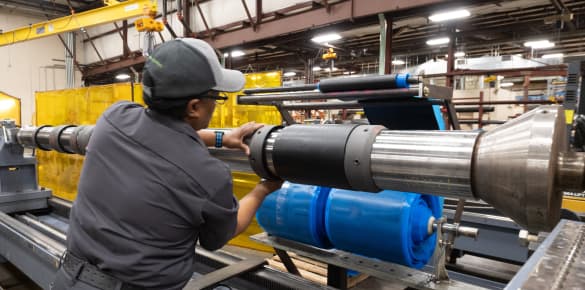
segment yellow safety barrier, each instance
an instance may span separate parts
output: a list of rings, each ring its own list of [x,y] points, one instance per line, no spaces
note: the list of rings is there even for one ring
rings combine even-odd
[[[36,115],[37,125],[80,124],[94,124],[102,113],[112,104],[121,100],[135,101],[143,104],[141,86],[136,84],[132,93],[130,83],[118,84],[75,89],[41,92],[36,92]],[[75,199],[77,191],[77,183],[80,174],[83,157],[78,155],[71,155],[52,152],[38,151],[39,183],[43,186],[53,190],[54,195],[71,201]],[[275,108],[268,106],[251,106],[237,105],[236,94],[230,94],[229,100],[223,105],[218,105],[209,127],[214,128],[229,128],[236,127],[253,120],[257,122],[271,124],[281,124],[280,114]],[[273,87],[281,86],[281,71],[275,72],[246,74],[247,88]],[[253,188],[259,179],[255,174],[234,172],[233,176],[234,184],[234,194],[240,199]],[[257,222],[253,221],[249,228],[243,233],[232,240],[230,244],[259,250],[270,251],[270,248],[251,241],[248,236],[262,232]]]

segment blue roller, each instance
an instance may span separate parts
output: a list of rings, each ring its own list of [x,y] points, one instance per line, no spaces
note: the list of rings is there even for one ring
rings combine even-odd
[[[297,184],[285,182],[281,189],[267,196],[256,215],[259,224],[265,231],[273,235],[301,242],[323,248],[332,248],[331,244],[328,239],[325,231],[324,214],[325,207],[330,188],[325,187]]]
[[[438,219],[441,215],[443,199],[439,197],[386,190],[376,194],[337,189],[332,189],[327,200],[325,221],[327,234],[331,242],[336,248],[362,255],[416,268],[421,268],[428,262],[434,251],[436,240],[436,234],[428,234],[429,217],[433,216]]]

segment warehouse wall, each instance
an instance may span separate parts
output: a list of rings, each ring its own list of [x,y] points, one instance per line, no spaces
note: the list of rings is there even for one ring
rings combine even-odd
[[[34,91],[40,91],[62,89],[66,87],[66,82],[64,65],[65,51],[64,47],[56,36],[18,43],[11,45],[0,47],[0,90],[21,99],[22,111],[22,125],[32,125],[35,107],[34,100]],[[5,31],[25,26],[31,23],[36,23],[45,20],[40,18],[15,13],[3,8],[0,11],[0,29]],[[76,83],[79,87],[81,77],[78,71]],[[81,44],[78,44],[78,54],[82,54]]]
[[[209,26],[214,27],[221,26],[230,23],[247,19],[241,0],[223,0],[219,1],[210,1],[201,4],[201,9]],[[111,34],[95,40],[94,43],[102,56],[105,58],[111,58],[122,54],[122,41],[119,34]],[[268,1],[263,1],[263,13],[267,13],[305,1],[306,0],[272,0]],[[131,50],[138,50],[144,47],[143,37],[145,33],[138,33],[133,27],[134,18],[127,21],[132,27],[129,31],[128,36],[129,46]],[[191,23],[190,27],[195,31],[204,31],[205,27],[197,10],[194,6],[191,10]],[[100,60],[89,42],[84,42],[84,48],[86,52],[86,57],[83,63],[91,63]],[[182,24],[177,19],[176,12],[167,17],[169,23],[177,34],[182,36],[184,31]],[[88,29],[89,35],[94,36],[111,30],[115,28],[114,24],[106,24]],[[246,0],[247,5],[252,16],[255,17],[256,11],[255,0]],[[169,1],[168,11],[176,9],[176,1]],[[171,39],[170,33],[165,29],[162,33],[166,40]],[[158,1],[159,12],[162,11],[162,2]],[[160,38],[156,35],[156,42],[161,43]]]

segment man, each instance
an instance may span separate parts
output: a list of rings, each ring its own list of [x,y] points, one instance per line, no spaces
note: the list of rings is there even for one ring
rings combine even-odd
[[[67,244],[68,250],[52,289],[181,289],[192,276],[196,241],[207,250],[219,249],[248,226],[265,196],[281,187],[281,182],[261,182],[238,203],[232,193],[232,182],[229,167],[209,154],[207,146],[224,146],[249,151],[242,139],[262,126],[251,122],[224,135],[200,130],[208,126],[217,100],[225,99],[220,92],[235,92],[243,89],[244,77],[239,71],[222,69],[212,48],[206,42],[194,39],[178,39],[161,44],[146,62],[143,75],[144,98],[148,108],[129,102],[120,102],[109,108],[98,121],[89,143],[78,189],[78,195],[71,213]]]

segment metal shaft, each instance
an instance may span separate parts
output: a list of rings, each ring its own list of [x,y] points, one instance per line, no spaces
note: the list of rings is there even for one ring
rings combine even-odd
[[[278,102],[290,100],[318,100],[329,99],[352,100],[372,100],[391,99],[411,97],[419,95],[419,89],[392,89],[365,91],[327,92],[329,93],[313,92],[283,93],[274,94],[252,95],[246,95],[238,96],[238,104],[268,104],[272,102]]]
[[[431,194],[466,199],[481,199],[532,232],[549,230],[558,222],[563,190],[584,190],[585,156],[581,153],[568,153],[564,138],[564,112],[560,106],[543,106],[486,133],[447,131],[390,131],[379,126],[295,125],[284,128],[265,128],[263,134],[253,137],[251,145],[251,159],[263,162],[252,162],[253,170],[264,178],[280,178],[295,182],[375,192],[385,189]]]
[[[62,126],[46,126],[22,128],[16,133],[16,141],[24,147],[31,148],[37,148],[43,150],[54,150],[63,153],[85,155],[87,145],[91,136],[94,125],[75,126],[77,125],[64,125]]]
[[[264,126],[251,137],[249,162],[253,171],[261,177],[269,179],[281,178],[293,182],[375,192],[385,189],[431,194],[466,199],[481,199],[531,232],[549,230],[558,222],[563,190],[581,191],[585,189],[585,154],[567,152],[564,110],[559,106],[543,106],[485,133],[453,131],[392,131],[380,126],[362,125],[294,125],[284,128],[273,126]],[[84,154],[93,126],[43,126],[36,128],[22,129],[16,133],[16,141],[23,146],[69,153]],[[241,161],[246,159],[224,150],[213,151],[218,157],[238,163],[236,170],[245,170]]]
[[[421,131],[397,131],[383,130],[376,138],[372,146],[371,161],[372,176],[376,185],[380,188],[389,188],[400,191],[425,193],[458,198],[474,199],[471,186],[471,165],[474,145],[479,134],[478,132]]]

